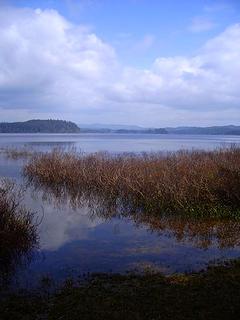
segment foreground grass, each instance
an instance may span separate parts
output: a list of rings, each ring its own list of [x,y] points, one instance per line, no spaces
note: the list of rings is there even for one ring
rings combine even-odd
[[[69,194],[75,200],[87,199],[89,203],[96,201],[98,205],[107,206],[109,210],[127,213],[137,212],[139,213],[146,212],[150,215],[173,214],[188,214],[192,216],[214,217],[240,217],[240,148],[233,147],[226,149],[221,149],[213,151],[182,151],[165,155],[156,153],[139,155],[129,154],[114,156],[107,153],[99,153],[88,155],[82,155],[75,152],[64,152],[57,150],[50,153],[35,155],[25,167],[24,172],[30,182],[41,187],[47,188],[60,196],[64,193]]]
[[[7,180],[1,180],[0,183],[0,292],[1,288],[11,275],[22,256],[26,255],[32,248],[36,246],[37,242],[36,227],[33,223],[33,213],[27,210],[21,203],[23,194],[21,189],[17,188],[15,184]]]
[[[13,295],[2,300],[0,306],[1,320],[14,319],[29,319],[70,320],[85,319],[121,320],[173,319],[239,319],[240,309],[240,262],[235,261],[223,266],[213,267],[203,272],[194,274],[165,277],[160,274],[130,275],[101,275],[95,276],[86,283],[76,286],[69,281],[63,288],[53,295],[40,294],[25,294]]]

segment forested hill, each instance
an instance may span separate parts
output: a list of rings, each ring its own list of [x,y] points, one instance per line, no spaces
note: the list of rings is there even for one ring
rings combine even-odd
[[[0,133],[78,133],[80,132],[80,128],[74,123],[69,121],[57,120],[28,120],[30,121],[22,122],[4,123],[0,123]]]
[[[166,129],[168,133],[177,134],[196,134],[215,135],[240,135],[240,126],[228,125],[226,126],[221,126],[201,127],[186,127],[166,128]]]

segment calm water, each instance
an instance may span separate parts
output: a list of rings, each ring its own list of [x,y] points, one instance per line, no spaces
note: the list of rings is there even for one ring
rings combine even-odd
[[[181,221],[162,221],[160,226],[142,220],[134,221],[129,218],[118,218],[106,219],[100,215],[93,215],[86,207],[73,209],[68,202],[60,204],[45,198],[41,191],[35,192],[29,189],[25,193],[25,202],[28,207],[37,212],[38,220],[43,219],[38,228],[40,240],[40,249],[34,253],[30,265],[20,268],[16,277],[17,281],[25,286],[32,286],[44,275],[49,275],[58,281],[70,276],[76,277],[89,272],[124,272],[132,270],[142,270],[149,267],[168,273],[198,270],[204,267],[210,262],[240,256],[240,223],[223,223],[216,221],[207,222]],[[25,146],[38,150],[49,150],[56,146],[67,147],[75,147],[85,152],[92,152],[106,150],[112,152],[170,151],[183,148],[210,149],[234,143],[240,144],[240,136],[208,136],[144,135],[110,135],[100,134],[58,135],[0,135],[0,148],[7,147],[20,147]],[[25,160],[10,160],[1,155],[0,160],[0,176],[13,178],[22,183],[21,170]]]
[[[13,134],[0,134],[0,147],[11,146],[17,147],[26,146],[35,149],[48,150],[54,147],[75,147],[85,152],[107,151],[116,152],[130,152],[153,151],[174,151],[180,149],[211,149],[231,144],[240,144],[240,136],[223,136],[219,135],[215,136],[211,135],[194,135],[146,134],[51,134],[20,134],[17,135]]]

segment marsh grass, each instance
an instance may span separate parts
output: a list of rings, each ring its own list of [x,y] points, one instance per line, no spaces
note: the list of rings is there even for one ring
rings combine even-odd
[[[167,154],[153,153],[112,155],[108,153],[98,153],[87,155],[57,150],[48,153],[33,156],[24,169],[24,173],[29,182],[52,191],[56,195],[60,196],[67,193],[73,201],[83,199],[87,200],[89,204],[98,202],[108,207],[110,211],[119,211],[128,214],[133,212],[140,214],[144,212],[149,214],[158,216],[163,214],[174,215],[182,214],[201,217],[240,217],[240,149],[235,146],[228,148],[219,149],[214,151],[181,151]]]
[[[1,180],[0,185],[0,287],[14,270],[17,264],[20,263],[21,258],[29,253],[31,249],[37,245],[37,241],[36,226],[33,222],[34,213],[27,210],[22,204],[23,193],[24,191],[9,180]]]

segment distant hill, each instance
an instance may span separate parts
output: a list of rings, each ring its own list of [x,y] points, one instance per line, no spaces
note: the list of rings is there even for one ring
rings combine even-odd
[[[136,131],[143,130],[147,129],[136,125],[132,125],[114,124],[102,124],[96,123],[94,124],[78,124],[78,125],[81,129],[94,130],[106,131],[125,130],[133,130]]]
[[[95,124],[91,124],[87,125],[82,124],[80,127],[82,133],[86,132],[99,133],[133,133],[140,134],[138,133],[146,134],[144,133],[157,134],[182,134],[205,135],[240,135],[240,126],[231,125],[223,126],[198,127],[177,127],[155,128],[146,128],[138,126],[131,125],[127,125]]]
[[[134,129],[115,129],[101,128],[97,129],[91,128],[81,128],[81,133],[108,133],[127,134],[166,134],[168,133],[166,129],[162,128],[158,128],[146,129],[142,128],[141,131],[139,128],[138,130]]]
[[[130,125],[112,125],[102,124],[82,125],[84,124],[78,126],[74,123],[69,121],[59,120],[53,120],[31,120],[23,122],[18,122],[6,123],[4,122],[0,123],[0,133],[80,133],[112,133],[125,134],[129,133],[134,134],[181,134],[216,135],[240,135],[240,126],[229,125],[225,126],[197,127],[178,127],[156,128],[146,128],[138,126]]]
[[[166,134],[168,133],[166,129],[162,128],[158,128],[146,129],[142,128],[141,130],[122,129],[114,130],[115,133],[125,133],[142,134]]]
[[[225,126],[198,127],[178,127],[172,128],[174,127],[158,128],[146,128],[138,126],[130,125],[112,124],[81,124],[80,127],[82,133],[86,132],[99,133],[136,133],[164,134],[168,133],[173,134],[197,134],[202,135],[200,134],[211,135],[240,135],[240,126],[229,125]]]
[[[0,133],[78,133],[80,132],[80,128],[74,123],[69,121],[57,120],[31,120],[24,122],[0,123]]]
[[[168,133],[166,129],[162,128],[146,128],[135,125],[131,125],[111,124],[79,124],[82,133],[111,133],[128,134],[126,133],[133,134],[162,134],[166,134]]]
[[[217,135],[240,135],[240,126],[229,125],[227,126],[221,126],[201,127],[182,127],[170,128],[172,127],[166,128],[166,129],[168,133],[173,134],[194,134]]]

